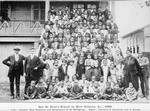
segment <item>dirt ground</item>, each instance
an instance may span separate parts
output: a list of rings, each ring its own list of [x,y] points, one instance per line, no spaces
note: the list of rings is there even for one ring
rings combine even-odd
[[[72,103],[77,102],[82,102],[80,103],[85,102],[107,102],[105,103],[110,102],[120,102],[118,103],[122,102],[126,102],[125,103],[129,101],[114,101],[106,100],[108,101],[104,100],[98,100],[100,101],[94,100],[66,100],[56,99],[52,100],[48,99],[41,99],[27,100],[23,100],[11,99],[10,95],[9,84],[8,82],[3,82],[1,83],[0,84],[0,103],[25,103],[23,102],[28,103],[34,103],[32,102],[37,103],[48,103],[46,102],[50,103],[52,102],[54,103],[61,102],[65,103],[64,102],[68,103],[66,102],[74,102]],[[150,103],[150,100],[146,100],[146,98],[140,98],[140,96],[137,100],[133,101],[134,103],[138,102],[139,103]],[[24,82],[21,82],[20,88],[21,94],[20,92],[21,97],[22,97],[24,89]]]

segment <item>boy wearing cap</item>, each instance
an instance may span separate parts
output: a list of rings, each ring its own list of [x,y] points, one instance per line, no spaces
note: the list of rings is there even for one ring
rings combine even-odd
[[[14,54],[10,56],[4,60],[3,61],[2,63],[8,66],[9,67],[8,78],[9,76],[10,86],[11,98],[13,99],[15,98],[14,95],[14,80],[16,80],[16,98],[18,99],[20,99],[20,76],[23,76],[23,60],[25,60],[25,57],[23,55],[19,54],[20,49],[21,50],[17,45],[14,49],[15,54]]]

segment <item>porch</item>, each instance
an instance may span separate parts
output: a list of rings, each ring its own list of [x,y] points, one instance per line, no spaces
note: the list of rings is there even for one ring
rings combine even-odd
[[[0,36],[24,36],[22,35],[29,36],[40,36],[43,29],[44,23],[44,21],[27,20],[26,20],[13,20],[9,21],[4,21],[0,26]]]

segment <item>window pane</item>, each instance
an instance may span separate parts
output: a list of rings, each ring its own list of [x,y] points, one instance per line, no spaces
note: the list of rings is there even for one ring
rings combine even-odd
[[[34,3],[34,4],[33,7],[34,5],[33,9],[39,9],[39,3]]]
[[[77,4],[73,4],[73,9],[76,9],[77,8]]]
[[[34,10],[34,20],[39,20],[39,10]]]
[[[45,20],[45,10],[41,10],[41,18],[40,16],[41,20]]]
[[[87,7],[88,9],[91,8],[91,4],[88,4]]]
[[[41,9],[45,9],[45,3],[43,1],[41,4],[40,2],[40,7]]]

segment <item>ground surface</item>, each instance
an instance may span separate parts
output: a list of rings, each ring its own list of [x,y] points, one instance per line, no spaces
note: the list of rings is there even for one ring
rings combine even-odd
[[[111,102],[115,103],[115,102],[119,103],[117,102],[121,103],[119,102],[123,102],[125,103],[129,101],[113,101],[107,100],[108,101],[104,100],[98,100],[100,101],[94,100],[66,100],[56,99],[52,100],[48,99],[43,99],[27,100],[22,100],[12,99],[10,98],[9,83],[5,82],[4,83],[0,83],[0,103],[34,103],[32,102],[37,103],[46,103],[53,102],[51,103],[64,102],[62,103],[67,102],[65,103],[69,102],[73,102],[71,103],[77,102],[81,102],[79,103],[86,102],[98,102],[103,103],[107,102],[105,103],[109,102],[107,103]],[[136,100],[132,102],[137,103],[150,103],[150,100],[146,100],[146,98],[140,98],[140,97]],[[24,87],[24,83],[21,83],[21,88],[20,86],[21,90],[21,95],[22,97]]]

